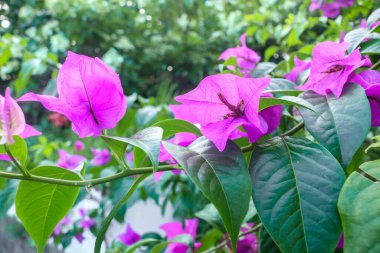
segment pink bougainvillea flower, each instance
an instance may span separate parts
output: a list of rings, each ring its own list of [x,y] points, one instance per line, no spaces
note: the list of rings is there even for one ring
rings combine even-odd
[[[25,117],[22,110],[15,100],[11,96],[11,92],[9,88],[6,87],[5,96],[0,96],[0,134],[1,138],[0,140],[0,144],[4,144],[6,143],[13,144],[14,142],[13,135],[18,135],[23,138],[26,138],[38,135],[42,134],[41,133],[25,123]]]
[[[353,77],[350,81],[358,84],[362,86],[365,90],[367,97],[368,97],[371,109],[371,115],[372,123],[371,123],[373,127],[380,126],[380,72],[373,70],[366,70],[362,72],[361,72]]]
[[[250,72],[256,67],[256,65],[260,60],[260,56],[253,50],[247,47],[246,42],[246,33],[245,33],[240,37],[241,43],[242,45],[234,48],[230,48],[226,50],[219,56],[218,60],[226,60],[230,58],[231,57],[235,57],[237,61],[237,65],[240,69],[244,76],[248,77],[250,76]],[[228,66],[228,68],[233,70],[235,66]]]
[[[28,93],[21,97],[18,101],[38,101],[48,110],[60,113],[69,118],[72,123],[73,131],[78,134],[80,138],[91,136],[97,137],[104,129],[110,129],[116,126],[117,122],[122,118],[126,111],[127,105],[119,77],[114,71],[98,58],[94,59],[83,55],[79,55],[69,51],[66,60],[59,71],[57,81],[58,98],[45,95],[39,95],[32,93]]]
[[[58,166],[70,170],[74,169],[83,162],[85,161],[85,157],[84,157],[80,155],[74,155],[68,154],[65,150],[59,149],[58,151],[59,157]]]
[[[136,232],[134,231],[130,225],[131,224],[127,224],[127,225],[126,229],[124,233],[118,235],[119,242],[120,240],[124,245],[129,246],[141,240],[141,236]]]
[[[310,11],[314,11],[318,9],[322,10],[323,15],[329,18],[333,18],[337,17],[340,13],[340,9],[342,8],[346,8],[351,6],[354,5],[354,0],[336,0],[331,2],[327,2],[326,0],[319,1],[321,0],[312,0],[309,9]]]
[[[167,238],[167,240],[171,240],[177,236],[185,234],[186,234],[190,235],[195,241],[196,237],[198,224],[198,219],[194,218],[195,219],[189,219],[185,220],[185,228],[183,228],[182,223],[178,222],[173,222],[167,223],[161,226],[160,228],[165,231]],[[167,248],[165,252],[166,253],[184,253],[188,252],[189,248],[186,244],[177,242],[179,243],[170,243]],[[194,252],[201,246],[201,242],[195,242],[194,245]]]
[[[220,152],[224,150],[228,139],[234,139],[247,136],[250,142],[254,142],[260,139],[263,135],[268,134],[269,128],[265,118],[259,112],[259,101],[263,91],[269,84],[270,78],[245,78],[230,74],[218,74],[204,78],[195,89],[183,95],[178,96],[174,99],[182,104],[169,106],[176,118],[199,124],[202,134],[212,141]],[[238,126],[242,126],[246,132],[239,131]],[[282,107],[280,105],[277,110]]]
[[[302,90],[311,90],[321,95],[326,95],[332,92],[337,98],[341,95],[343,88],[347,81],[351,73],[364,64],[366,60],[363,60],[359,50],[355,50],[350,54],[346,56],[346,51],[349,46],[349,44],[345,42],[340,43],[330,42],[322,42],[314,47],[312,55],[311,72],[307,82],[302,86],[296,87]]]
[[[240,237],[237,244],[237,249],[236,253],[258,253],[259,251],[259,241],[254,233],[251,233],[244,236],[245,237]],[[248,232],[253,226],[253,224],[248,224],[248,227],[242,227],[241,230],[242,233]]]
[[[91,165],[94,166],[103,166],[107,164],[110,160],[111,159],[111,155],[109,151],[106,149],[97,149],[93,148],[92,151],[92,152],[94,156],[92,160],[91,161]]]
[[[67,216],[63,218],[56,226],[53,232],[53,235],[57,236],[61,234],[61,229],[62,225],[69,226],[71,222],[70,218]]]
[[[301,60],[296,56],[294,56],[294,68],[287,74],[284,77],[290,81],[295,83],[302,72],[310,68],[311,62],[309,61],[305,61]]]
[[[86,214],[86,212],[82,207],[80,210],[79,208],[79,213],[81,218],[80,225],[83,229],[84,230],[88,230],[94,225],[94,221],[90,216],[89,218]]]
[[[74,148],[76,152],[78,152],[83,151],[85,147],[84,143],[78,140],[77,140],[74,145]]]
[[[77,233],[75,236],[76,240],[80,243],[82,243],[84,241],[85,237],[84,238],[83,233]]]
[[[360,24],[360,28],[368,28],[368,25],[365,19],[362,19]],[[375,21],[377,22],[372,23],[369,28],[372,29],[378,26],[379,24],[380,26],[380,21]]]

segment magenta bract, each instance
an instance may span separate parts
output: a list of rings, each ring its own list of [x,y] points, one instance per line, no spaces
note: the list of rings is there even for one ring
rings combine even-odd
[[[284,77],[290,81],[295,83],[302,72],[310,68],[311,64],[311,62],[309,61],[305,61],[301,60],[296,56],[294,56],[294,68],[287,74]]]
[[[371,123],[372,127],[380,126],[380,72],[373,70],[366,70],[362,72],[361,72],[353,77],[350,81],[358,84],[362,86],[365,90],[367,97],[368,97],[371,109]]]
[[[349,77],[356,69],[362,66],[365,62],[360,54],[359,50],[355,50],[350,54],[346,56],[346,51],[349,46],[349,44],[345,42],[340,43],[330,42],[322,42],[315,46],[313,50],[310,75],[306,83],[302,86],[296,87],[301,90],[311,90],[321,95],[326,95],[332,92],[337,98],[341,95],[344,85],[346,84]]]
[[[270,83],[270,78],[245,78],[230,74],[218,74],[204,78],[195,89],[183,95],[175,97],[175,100],[183,104],[169,106],[176,118],[186,120],[190,122],[200,124],[202,134],[212,141],[219,150],[223,151],[226,145],[227,139],[234,139],[242,137],[248,137],[251,142],[255,142],[268,132],[269,126],[263,115],[259,113],[259,103],[262,92]],[[239,126],[243,127],[246,132],[240,131]],[[278,106],[276,112],[281,111]],[[267,108],[272,110],[274,108]]]
[[[312,0],[312,1],[309,8],[310,11],[314,11],[318,9],[322,10],[323,15],[329,18],[333,18],[337,17],[340,13],[340,9],[342,8],[346,8],[351,6],[354,5],[354,0],[336,0],[331,2],[316,0]]]
[[[110,160],[111,159],[111,155],[109,151],[106,149],[97,149],[93,148],[92,151],[92,152],[94,156],[92,160],[91,161],[91,165],[94,166],[103,166],[107,164]]]
[[[185,228],[183,228],[182,223],[178,222],[173,222],[167,223],[161,226],[160,228],[165,231],[167,236],[167,240],[171,240],[177,236],[180,235],[187,234],[191,236],[194,240],[196,240],[197,229],[198,225],[198,219],[194,218],[195,219],[186,219],[185,222]],[[170,243],[167,248],[165,252],[166,253],[184,253],[188,252],[189,248],[186,244],[180,243]],[[196,251],[201,245],[201,243],[195,241],[194,245],[194,250]]]
[[[59,160],[57,165],[63,168],[70,170],[74,169],[83,162],[85,161],[85,157],[84,157],[80,155],[74,155],[68,154],[65,150],[59,149],[58,152],[59,156]]]
[[[260,60],[260,56],[253,50],[247,47],[246,42],[246,33],[245,33],[240,37],[241,43],[243,45],[233,48],[229,48],[222,53],[219,57],[218,60],[226,60],[230,58],[231,57],[235,57],[237,61],[237,65],[240,69],[244,76],[248,77],[250,76],[250,72],[256,67],[256,65]],[[226,66],[230,69],[234,69],[234,66]]]
[[[139,241],[140,241],[141,237],[138,233],[135,232],[129,224],[127,224],[126,231],[123,233],[118,235],[118,239],[124,244],[127,246],[129,246]]]
[[[45,95],[39,95],[32,93],[28,93],[17,100],[20,101],[38,101],[48,110],[60,113],[66,116],[73,123],[72,127],[74,132],[78,134],[80,138],[91,136],[97,137],[101,133],[103,129],[110,129],[116,126],[117,122],[124,116],[127,105],[119,77],[114,71],[98,58],[94,59],[86,56],[69,52],[66,60],[59,71],[57,82],[58,98]]]

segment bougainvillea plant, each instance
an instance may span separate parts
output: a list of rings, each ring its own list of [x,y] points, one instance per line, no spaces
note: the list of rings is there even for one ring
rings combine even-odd
[[[218,59],[228,62],[223,73],[207,76],[193,90],[173,98],[177,103],[168,106],[175,118],[157,122],[129,137],[110,135],[107,131],[119,125],[129,107],[118,75],[101,60],[69,52],[58,74],[57,83],[58,98],[29,92],[17,99],[12,98],[9,87],[0,99],[0,158],[12,164],[14,168],[0,171],[0,177],[20,181],[14,201],[17,215],[34,242],[39,253],[43,252],[49,238],[59,237],[67,226],[75,226],[75,239],[80,242],[84,240],[83,232],[94,229],[97,236],[94,252],[100,252],[110,223],[141,183],[153,173],[158,182],[163,172],[168,171],[188,177],[210,203],[204,210],[197,213],[198,218],[209,220],[224,231],[217,245],[208,245],[198,235],[199,225],[197,217],[190,217],[183,222],[163,223],[160,229],[165,232],[163,239],[140,235],[128,224],[124,232],[117,237],[128,253],[148,246],[150,252],[182,253],[191,252],[222,252],[226,249],[240,253],[259,252],[333,252],[341,246],[345,252],[380,252],[379,196],[380,160],[371,160],[361,164],[359,157],[369,150],[380,146],[372,140],[380,140],[376,135],[380,122],[380,27],[378,23],[380,12],[379,8],[371,14],[365,22],[366,26],[348,32],[342,42],[326,41],[315,44],[310,55],[301,59],[293,55],[294,67],[280,78],[273,74],[275,68],[270,64],[259,63],[261,57],[246,45],[246,33],[240,38],[243,45],[225,50]],[[118,172],[95,177],[86,173],[86,158],[80,154],[86,147],[80,140],[74,144],[75,154],[60,149],[57,166],[43,164],[31,167],[28,161],[28,148],[24,138],[42,134],[25,123],[25,117],[20,105],[20,103],[38,102],[48,110],[65,116],[72,122],[72,130],[80,137],[100,138],[109,149],[92,148],[91,166],[102,167],[114,159],[118,162]],[[100,226],[96,228],[91,212],[81,209],[75,224],[67,215],[74,205],[83,186],[90,193],[93,187],[133,176],[133,182],[130,187],[112,208]],[[342,8],[352,6],[354,1],[337,0],[333,2],[312,1],[311,10],[321,9],[326,17],[335,18]]]

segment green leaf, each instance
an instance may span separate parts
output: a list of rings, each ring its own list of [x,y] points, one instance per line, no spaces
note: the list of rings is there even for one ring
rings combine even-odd
[[[19,71],[17,79],[15,80],[13,84],[15,88],[17,95],[18,96],[19,96],[28,83],[31,77],[33,69],[34,69],[36,63],[32,60],[27,61],[23,62],[21,69],[21,71]]]
[[[200,137],[187,147],[180,146],[167,142],[162,142],[165,148],[179,163],[186,171],[190,178],[209,200],[216,207],[231,238],[234,251],[236,250],[236,245],[241,225],[246,215],[248,210],[252,187],[249,178],[246,161],[239,147],[230,140],[223,152],[219,152],[212,142],[208,140],[204,137]]]
[[[213,204],[208,204],[201,210],[196,213],[195,212],[195,216],[199,218],[204,220],[220,230],[221,231],[225,231],[222,220],[217,210]],[[247,222],[254,217],[257,213],[256,209],[254,206],[253,202],[251,201],[249,205],[249,209],[245,218],[244,217],[244,222]]]
[[[201,136],[202,135],[198,127],[188,122],[183,120],[173,119],[168,119],[166,120],[160,121],[154,124],[153,126],[160,127],[163,129],[163,139],[165,139],[174,135],[181,132],[185,132],[192,133],[196,135]]]
[[[360,52],[363,54],[368,55],[376,55],[380,54],[380,39],[373,39],[371,40],[370,40],[361,44]]]
[[[271,80],[269,86],[268,85],[267,90],[295,90],[294,89],[296,86],[296,84],[286,79],[280,78],[271,78]],[[303,91],[297,90],[294,91],[298,91],[301,92]]]
[[[273,71],[277,66],[275,63],[269,62],[260,62],[262,63],[258,63],[254,70],[252,72],[251,76],[254,77],[264,77],[268,75],[269,75],[269,73]]]
[[[23,224],[25,228],[35,243],[39,253],[42,253],[48,239],[51,235],[55,227],[67,214],[74,204],[80,189],[79,187],[66,186],[44,183],[28,181],[21,181],[18,188],[15,200],[16,211],[17,215]],[[76,174],[68,170],[53,166],[42,166],[31,170],[31,174],[37,176],[41,176],[65,180],[81,181],[80,177]]]
[[[164,249],[171,243],[179,242],[187,245],[191,248],[193,248],[194,244],[194,240],[191,235],[187,234],[183,234],[183,235],[176,236],[176,237],[169,241],[163,242],[158,244],[151,249],[150,253],[160,253]]]
[[[266,90],[262,93],[270,93],[274,95],[279,94],[281,94],[291,96],[297,96],[303,92],[299,90]]]
[[[223,66],[237,66],[237,61],[236,57],[230,56],[232,57],[230,57],[224,62]]]
[[[140,183],[146,178],[152,174],[146,174],[137,178],[136,180],[124,196],[113,208],[109,214],[105,219],[102,224],[97,235],[95,245],[94,252],[96,253],[100,253],[103,240],[111,222],[117,213],[127,201],[131,196],[137,188]]]
[[[344,39],[344,41],[349,43],[350,44],[347,50],[348,53],[352,53],[359,45],[375,28],[370,30],[371,29],[365,28],[358,28],[347,33]]]
[[[290,96],[284,96],[279,98],[273,97],[261,97],[260,100],[260,104],[259,109],[260,111],[265,109],[271,106],[278,105],[289,105],[296,106],[300,108],[304,108],[310,110],[314,114],[318,113],[318,110],[310,103],[302,98],[298,97]]]
[[[380,20],[380,8],[378,9],[377,9],[369,15],[368,19],[367,20],[367,26],[369,27],[375,23],[376,21]]]
[[[256,146],[251,157],[250,167],[253,189],[253,199],[259,216],[264,226],[282,252],[293,252],[324,253],[333,252],[340,237],[341,231],[339,216],[336,207],[339,193],[345,179],[343,169],[333,156],[323,147],[306,139],[287,137],[282,138],[276,137]]]
[[[139,148],[145,152],[149,158],[154,168],[154,171],[157,171],[159,151],[160,149],[160,143],[162,139],[163,130],[159,127],[150,127],[140,131],[134,135],[130,138],[117,137],[113,136],[101,136],[113,153],[120,164],[127,168],[125,157],[126,149],[129,144]]]
[[[8,148],[11,153],[24,167],[26,166],[28,151],[27,145],[26,143],[21,137],[17,136],[13,136],[14,138],[14,143],[12,144],[6,144]],[[0,154],[7,154],[6,149],[5,151],[4,145],[0,145]]]
[[[270,235],[263,226],[260,231],[259,238],[260,244],[260,253],[281,253],[281,252],[277,245],[270,236]]]
[[[379,214],[380,208],[380,200],[379,196],[380,192],[380,185],[378,182],[374,182],[355,171],[347,179],[341,191],[339,198],[338,207],[342,222],[344,233],[344,252],[351,253],[374,252],[380,252],[380,240],[379,242],[380,226]],[[361,165],[360,169],[378,180],[380,177],[380,160],[368,162]]]
[[[363,89],[357,85],[353,84],[345,87],[341,97],[337,99],[333,94],[322,96],[310,91],[303,93],[300,97],[313,104],[319,113],[319,115],[300,108],[299,110],[304,120],[307,129],[319,143],[328,149],[345,168],[348,165],[356,151],[364,141],[371,126],[371,113],[368,100]]]

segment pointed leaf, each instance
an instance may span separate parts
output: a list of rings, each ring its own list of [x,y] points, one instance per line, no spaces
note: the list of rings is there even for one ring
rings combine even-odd
[[[251,194],[251,185],[247,168],[247,164],[241,151],[232,141],[228,142],[224,152],[219,152],[213,143],[204,137],[200,137],[189,146],[187,147],[178,146],[168,142],[162,142],[165,148],[179,163],[186,171],[190,178],[217,209],[231,238],[233,248],[236,249],[236,245],[241,225],[247,213]]]
[[[134,146],[144,151],[149,158],[156,172],[158,164],[158,159],[160,148],[160,143],[162,139],[163,130],[159,127],[149,127],[137,133],[130,138],[117,137],[113,136],[101,136],[102,138],[113,152],[116,158],[122,164],[126,167],[125,158],[126,149],[129,144]]]
[[[310,103],[302,98],[298,97],[290,96],[284,96],[279,98],[273,97],[261,97],[260,100],[260,104],[259,109],[260,111],[265,109],[271,106],[278,105],[289,105],[296,106],[298,107],[307,109],[315,113],[317,112],[317,109]]]
[[[183,120],[173,119],[168,119],[155,123],[153,126],[161,127],[163,130],[163,139],[165,139],[178,133],[182,132],[186,132],[196,134],[196,135],[201,136],[202,135],[198,127],[188,122]]]
[[[339,193],[345,179],[343,169],[333,156],[323,147],[306,139],[286,137],[281,139],[277,137],[257,146],[253,152],[250,165],[253,188],[253,199],[259,216],[264,226],[282,252],[330,253],[334,251],[341,234],[340,222],[336,207]]]
[[[18,188],[15,200],[16,212],[27,231],[35,243],[39,253],[42,253],[45,247],[47,241],[51,235],[55,227],[67,214],[74,204],[79,192],[80,188],[78,187],[57,185],[30,181],[21,181]],[[32,175],[41,176],[67,180],[81,181],[80,177],[77,174],[65,169],[53,166],[41,166],[30,171]]]
[[[260,236],[259,234],[260,242],[260,253],[281,253],[281,252],[277,245],[270,236],[270,235],[263,226],[260,231]]]
[[[360,86],[352,84],[345,87],[341,97],[337,99],[334,95],[330,94],[326,96],[322,96],[310,91],[303,93],[300,97],[311,103],[318,111],[319,115],[301,108],[299,110],[304,120],[307,129],[319,143],[328,149],[345,168],[348,165],[356,151],[364,141],[371,126],[371,114],[368,100],[363,90]]]
[[[380,192],[380,183],[372,181],[355,170],[346,181],[342,189],[339,197],[338,208],[342,221],[344,233],[344,252],[351,253],[374,252],[380,252],[380,243],[379,239],[380,229],[380,222],[379,218],[380,202],[379,196]],[[360,169],[373,178],[379,181],[380,177],[380,160],[368,162],[361,165]]]

